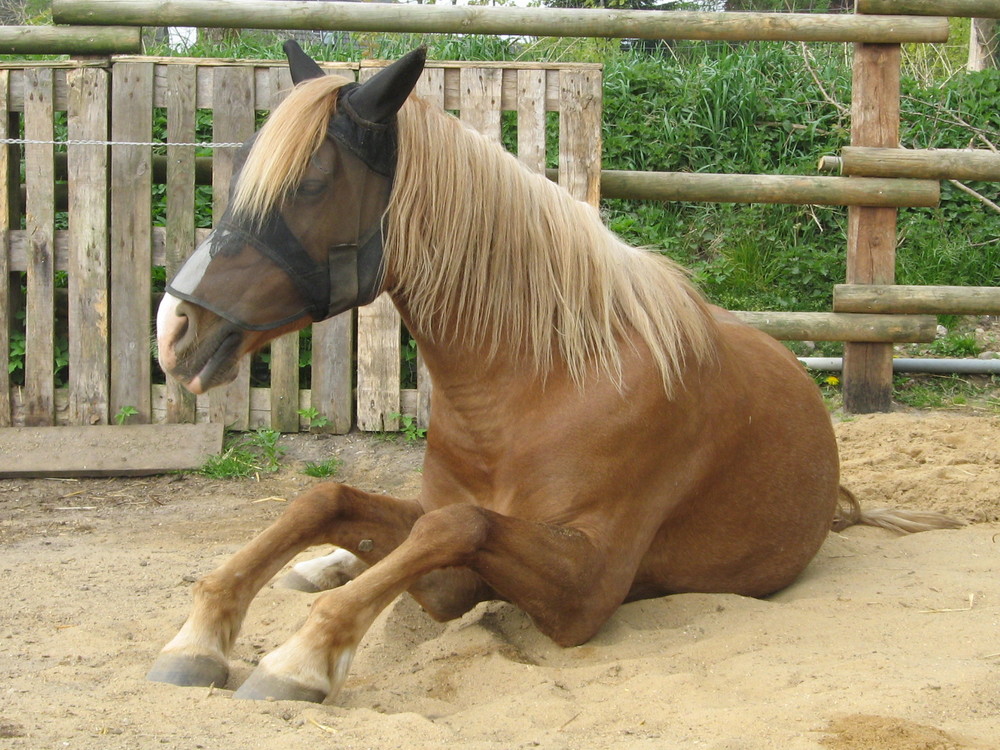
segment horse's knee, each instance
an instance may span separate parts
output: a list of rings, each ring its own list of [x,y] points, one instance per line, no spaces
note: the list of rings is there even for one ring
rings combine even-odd
[[[427,513],[418,518],[413,525],[410,535],[411,542],[426,546],[429,552],[440,557],[442,566],[466,566],[472,563],[476,555],[487,539],[490,525],[487,511],[476,506],[464,504],[453,504]]]

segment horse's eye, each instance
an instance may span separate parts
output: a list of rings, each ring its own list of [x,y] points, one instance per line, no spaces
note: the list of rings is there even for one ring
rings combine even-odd
[[[323,193],[326,188],[326,182],[321,180],[306,180],[299,184],[295,191],[297,196],[302,197],[314,197]]]

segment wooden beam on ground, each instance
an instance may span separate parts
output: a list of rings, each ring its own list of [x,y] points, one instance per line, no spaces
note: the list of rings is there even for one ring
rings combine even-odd
[[[1000,181],[1000,154],[983,149],[917,149],[854,147],[844,147],[839,157],[823,156],[818,164],[821,171],[837,171],[843,175],[867,177],[883,177],[916,178],[922,180],[956,179],[961,180]]]
[[[0,429],[0,477],[79,477],[145,475],[200,468],[208,457],[221,453],[224,427],[220,424],[178,424],[172,425],[72,426],[48,427],[13,427]]]
[[[664,39],[690,39],[855,42],[942,42],[948,39],[947,19],[900,17],[859,17],[847,14],[645,11],[609,9],[573,9],[332,2],[317,3],[300,0],[68,0],[53,0],[52,11],[56,23],[212,27],[430,33],[503,34],[535,36]]]
[[[929,315],[892,315],[808,312],[759,312],[733,311],[735,315],[744,322],[780,340],[797,341],[828,341],[884,343],[900,342],[911,343],[934,341],[936,332],[936,318]]]
[[[939,315],[1000,315],[1000,287],[925,286],[881,285],[857,285],[843,284],[834,286],[834,310],[841,313],[910,314]]]

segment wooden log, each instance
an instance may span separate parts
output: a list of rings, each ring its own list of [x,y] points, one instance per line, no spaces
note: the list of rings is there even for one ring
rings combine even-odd
[[[11,226],[11,192],[16,192],[18,177],[11,174],[10,147],[0,145],[0,428],[11,426],[12,414],[10,396],[10,338],[12,323],[14,319],[11,296],[10,230]],[[10,103],[9,70],[0,70],[0,138],[10,137],[10,120],[9,109]]]
[[[835,312],[854,313],[953,315],[1000,315],[1000,287],[923,286],[883,285],[858,285],[844,284],[834,286],[834,308]]]
[[[754,203],[767,203],[907,207],[932,207],[938,205],[941,188],[936,181],[812,176],[717,174],[699,173],[640,172],[605,170],[600,173],[602,198],[622,198],[667,201],[692,201]]]
[[[39,142],[26,144],[25,152],[27,198],[26,211],[26,231],[29,243],[26,284],[26,349],[24,361],[24,402],[25,424],[33,426],[52,425],[55,419],[54,381],[55,330],[54,319],[54,283],[55,261],[54,234],[54,147],[44,142],[54,138],[53,70],[46,68],[34,68],[25,71],[25,138]]]
[[[151,150],[148,146],[112,146],[111,167],[111,394],[110,412],[113,417],[124,408],[133,408],[138,412],[128,419],[134,423],[147,423],[151,417],[151,361],[149,343],[151,325]],[[125,62],[114,65],[112,80],[112,140],[128,142],[149,142],[152,132],[152,96],[153,64],[140,62]]]
[[[137,53],[141,52],[141,29],[124,26],[0,26],[0,54],[28,55],[33,54],[103,55]]]
[[[167,156],[153,158],[153,181],[157,183],[157,165],[159,161],[163,172],[161,179],[166,185],[165,267],[168,279],[173,277],[195,248],[195,148],[188,146],[168,146]],[[196,85],[197,70],[194,65],[178,64],[167,69],[168,83],[166,99],[167,121],[167,141],[175,143],[194,142],[196,130]],[[196,398],[173,377],[166,374],[166,422],[171,423],[194,423],[196,414]]]
[[[890,13],[902,15],[958,17],[989,18],[1000,18],[1000,0],[856,0],[856,11],[860,14],[881,14]]]
[[[841,174],[851,176],[897,178],[912,178],[924,180],[943,180],[948,179],[990,181],[1000,181],[1000,153],[984,150],[962,149],[915,149],[856,147],[843,147],[840,157],[823,156],[819,163],[819,169],[826,171],[837,171]]]
[[[935,339],[937,320],[932,316],[898,316],[871,314],[842,313],[778,312],[752,312],[738,311],[733,313],[746,323],[780,340],[801,341],[887,342],[929,342]]]
[[[0,430],[0,477],[73,477],[147,475],[201,467],[210,456],[221,452],[223,433],[222,425],[200,424],[196,425],[156,425],[28,427],[16,427]]]
[[[52,0],[53,19],[58,23],[285,29],[301,29],[385,32],[446,33],[658,39],[692,39],[857,42],[946,42],[948,31],[946,19],[899,18],[862,18],[852,15],[771,13],[653,11],[429,5],[405,5],[335,2],[315,3],[302,0],[173,0],[167,4],[159,0]]]
[[[899,45],[857,44],[854,50],[851,146],[895,147],[899,141],[901,49]],[[857,284],[889,284],[894,283],[897,209],[886,207],[851,206],[848,211],[847,282]],[[844,410],[854,413],[887,411],[891,408],[892,390],[892,347],[887,344],[847,343],[844,352]]]
[[[107,231],[109,150],[107,146],[74,144],[68,147],[69,229],[70,252],[68,282],[69,364],[69,422],[80,425],[108,424],[109,419],[110,388],[109,369],[109,299],[108,278],[110,263]],[[67,73],[69,88],[68,135],[70,140],[106,141],[108,137],[109,76],[107,70],[96,68],[81,68]]]

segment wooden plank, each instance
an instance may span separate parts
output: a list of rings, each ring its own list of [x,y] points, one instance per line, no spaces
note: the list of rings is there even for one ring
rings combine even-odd
[[[174,275],[196,247],[195,228],[195,148],[190,146],[169,146],[167,150],[165,250],[165,269],[168,280]],[[197,73],[195,65],[172,65],[167,67],[167,88],[165,101],[167,113],[167,141],[173,143],[189,143],[195,141],[196,125],[195,94]],[[172,376],[166,374],[166,422],[171,423],[193,423],[195,419],[195,396],[188,391]]]
[[[54,146],[43,143],[28,143],[26,147],[25,185],[27,194],[26,229],[29,241],[26,288],[26,333],[24,411],[26,424],[34,426],[55,424],[54,377],[55,331],[54,322]],[[51,141],[54,135],[53,76],[51,69],[33,68],[25,73],[25,135],[28,140]]]
[[[11,326],[13,319],[13,312],[10,291],[11,287],[9,251],[11,222],[10,218],[11,208],[10,196],[12,187],[16,189],[19,179],[13,180],[10,172],[12,147],[0,144],[0,428],[10,426],[12,421],[9,364]],[[0,69],[0,138],[10,138],[9,89],[9,71]]]
[[[299,363],[300,341],[298,332],[292,332],[273,340],[270,345],[269,427],[284,433],[298,432],[300,428],[299,401]],[[256,75],[258,108],[261,101],[266,101],[276,107],[292,84],[285,66],[278,68],[271,68],[267,77]]]
[[[400,413],[413,414],[416,418],[418,428],[425,429],[429,427],[433,386],[431,376],[421,351],[418,347],[416,364],[417,387],[412,411],[406,407],[401,402]],[[416,89],[417,94],[438,107],[444,109],[445,99],[444,70],[440,68],[425,69],[418,83]]]
[[[149,425],[37,427],[13,427],[0,431],[0,477],[68,477],[144,475],[199,468],[209,456],[221,453],[223,430],[221,425],[205,424],[201,425]]]
[[[833,307],[836,312],[948,315],[1000,315],[1000,287],[921,286],[885,285],[846,285],[835,285]]]
[[[254,84],[252,67],[247,66],[235,67],[222,67],[214,69],[213,99],[213,139],[217,142],[243,142],[254,133]],[[247,430],[249,418],[250,361],[248,356],[241,361],[236,379],[225,388],[212,391],[212,421],[222,421],[235,430]],[[234,174],[235,149],[216,149],[214,154],[213,215],[217,224],[228,206],[229,191]]]
[[[517,154],[519,161],[532,171],[544,174],[546,165],[546,130],[545,101],[546,71],[534,70],[517,70]]]
[[[394,431],[399,429],[398,415],[400,411],[400,322],[399,315],[387,294],[382,294],[372,303],[358,309],[357,420],[358,428],[363,431]]]
[[[746,323],[780,340],[801,341],[884,342],[929,342],[934,340],[936,333],[936,317],[928,315],[889,315],[846,313],[794,312],[750,312],[738,311],[733,313]]]
[[[111,394],[110,412],[112,416],[129,407],[138,412],[129,420],[136,423],[149,423],[151,416],[151,360],[149,346],[151,327],[151,151],[149,146],[112,146],[111,203]],[[152,87],[153,67],[151,63],[130,62],[115,64],[112,71],[112,141],[140,142],[152,140]]]
[[[310,431],[345,434],[351,430],[353,423],[353,367],[355,315],[354,311],[347,311],[333,318],[312,324],[311,389],[310,405],[327,423],[322,426],[310,425]],[[372,71],[366,73],[365,78],[374,75]]]
[[[899,45],[857,44],[854,51],[851,145],[893,148],[899,143],[900,88],[900,69],[901,51]],[[894,283],[897,208],[850,206],[848,213],[847,284],[890,284]],[[892,397],[892,346],[887,344],[847,343],[844,352],[843,389],[845,410],[856,414],[890,410]]]
[[[501,112],[500,107],[502,79],[502,71],[496,68],[464,67],[460,70],[461,91],[460,116],[462,121],[489,138],[499,142],[501,137]]]
[[[352,414],[352,384],[354,311],[348,311],[332,318],[312,325],[311,407],[328,421],[324,427],[311,426],[311,431],[344,434],[350,431],[353,423]]]
[[[68,203],[70,252],[69,265],[69,420],[73,425],[108,424],[110,399],[108,253],[107,217],[108,207],[108,147],[101,145],[69,145],[67,157],[69,199]],[[95,68],[82,68],[68,73],[69,88],[68,135],[71,140],[107,141],[108,137],[109,84],[107,71]]]
[[[596,207],[600,201],[601,179],[601,142],[602,86],[600,73],[593,71],[560,71],[561,107],[559,125],[560,130],[559,151],[559,183],[579,200],[587,202]]]
[[[357,382],[356,404],[358,429],[365,431],[394,431],[399,429],[399,419],[392,415],[400,413],[401,331],[401,318],[387,294],[381,294],[369,305],[359,308],[357,312]],[[362,69],[359,73],[359,80],[364,81],[376,73],[378,69]]]

